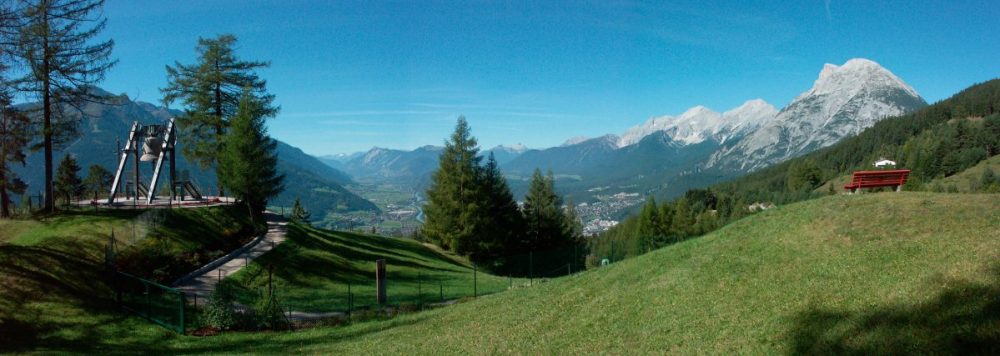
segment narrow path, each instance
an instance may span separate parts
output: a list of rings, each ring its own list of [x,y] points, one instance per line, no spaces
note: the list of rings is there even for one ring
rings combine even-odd
[[[250,262],[267,252],[285,240],[287,229],[287,220],[281,216],[267,211],[265,217],[268,226],[268,230],[264,239],[245,252],[234,257],[230,260],[216,268],[205,272],[176,287],[178,289],[184,292],[189,299],[197,298],[205,301],[213,291],[220,280],[236,273]]]

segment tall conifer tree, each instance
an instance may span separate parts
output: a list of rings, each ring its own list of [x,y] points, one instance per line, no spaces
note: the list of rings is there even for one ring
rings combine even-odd
[[[562,199],[554,192],[554,179],[551,172],[544,177],[538,168],[533,173],[528,192],[525,198],[523,211],[527,230],[526,235],[530,249],[535,251],[551,249],[559,246],[563,240],[564,226],[564,216],[562,210]]]
[[[248,91],[244,94],[230,123],[230,129],[224,138],[223,150],[218,159],[219,182],[246,206],[252,219],[260,216],[266,206],[267,200],[279,194],[284,188],[283,181],[285,175],[277,174],[277,142],[268,136],[265,121],[266,117],[274,112],[267,107],[266,101],[259,99]]]
[[[505,255],[519,253],[523,250],[520,246],[523,233],[523,218],[510,190],[506,180],[499,168],[492,151],[482,172],[482,192],[479,196],[482,200],[483,208],[474,248],[471,257],[474,262],[500,264],[507,262],[500,259]]]
[[[44,152],[44,185],[45,196],[44,207],[48,210],[54,209],[53,196],[53,150],[75,135],[77,123],[64,112],[67,107],[79,107],[86,101],[102,100],[93,94],[90,87],[104,79],[104,73],[117,62],[109,59],[114,45],[113,40],[91,43],[106,26],[106,20],[100,17],[103,0],[33,0],[23,2],[17,10],[22,15],[17,46],[17,54],[28,69],[25,76],[19,80],[18,90],[38,95],[41,100],[41,121],[42,148]]]
[[[432,176],[432,183],[427,192],[428,201],[424,208],[426,220],[422,227],[422,234],[432,241],[445,248],[464,254],[471,252],[474,234],[477,230],[478,218],[481,214],[483,200],[479,197],[481,168],[476,139],[472,137],[468,123],[464,117],[459,117],[454,131],[439,158],[439,167]]]
[[[243,61],[235,55],[236,37],[230,34],[224,34],[212,39],[199,38],[196,48],[198,58],[196,63],[187,65],[176,62],[174,66],[166,66],[168,85],[161,90],[165,106],[179,100],[184,107],[184,114],[177,118],[178,128],[184,132],[180,137],[185,156],[194,160],[204,168],[211,167],[216,161],[218,153],[222,151],[222,143],[233,118],[236,114],[245,91],[254,97],[259,107],[255,109],[264,117],[273,117],[279,109],[272,104],[274,96],[266,92],[266,81],[255,73],[256,69],[269,67],[269,63],[260,61]]]

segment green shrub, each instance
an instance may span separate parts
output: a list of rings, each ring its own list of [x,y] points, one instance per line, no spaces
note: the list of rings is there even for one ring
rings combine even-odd
[[[205,306],[201,315],[202,319],[202,323],[213,327],[219,330],[229,330],[237,325],[237,317],[234,306],[235,296],[231,286],[224,282],[216,285],[216,287]]]
[[[289,321],[284,314],[283,310],[273,295],[263,295],[255,301],[251,318],[248,320],[253,323],[253,328],[259,330],[287,330],[291,327]]]

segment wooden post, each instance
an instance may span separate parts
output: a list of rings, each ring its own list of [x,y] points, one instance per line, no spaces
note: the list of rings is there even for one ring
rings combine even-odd
[[[376,261],[376,272],[377,294],[377,303],[380,305],[385,305],[387,301],[386,290],[386,259],[380,259]]]

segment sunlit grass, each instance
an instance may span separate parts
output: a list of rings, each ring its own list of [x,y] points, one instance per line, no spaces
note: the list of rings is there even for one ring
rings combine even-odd
[[[353,294],[355,307],[375,305],[375,260],[387,259],[387,287],[388,303],[392,305],[403,303],[418,304],[505,291],[510,285],[524,283],[522,279],[509,279],[477,271],[475,277],[473,269],[464,259],[436,250],[410,239],[385,237],[317,229],[298,224],[291,224],[288,233],[288,240],[231,278],[236,284],[243,287],[242,301],[249,302],[251,293],[257,293],[267,286],[267,266],[273,266],[273,285],[280,300],[295,310],[315,312],[344,311],[348,306],[348,283]]]

